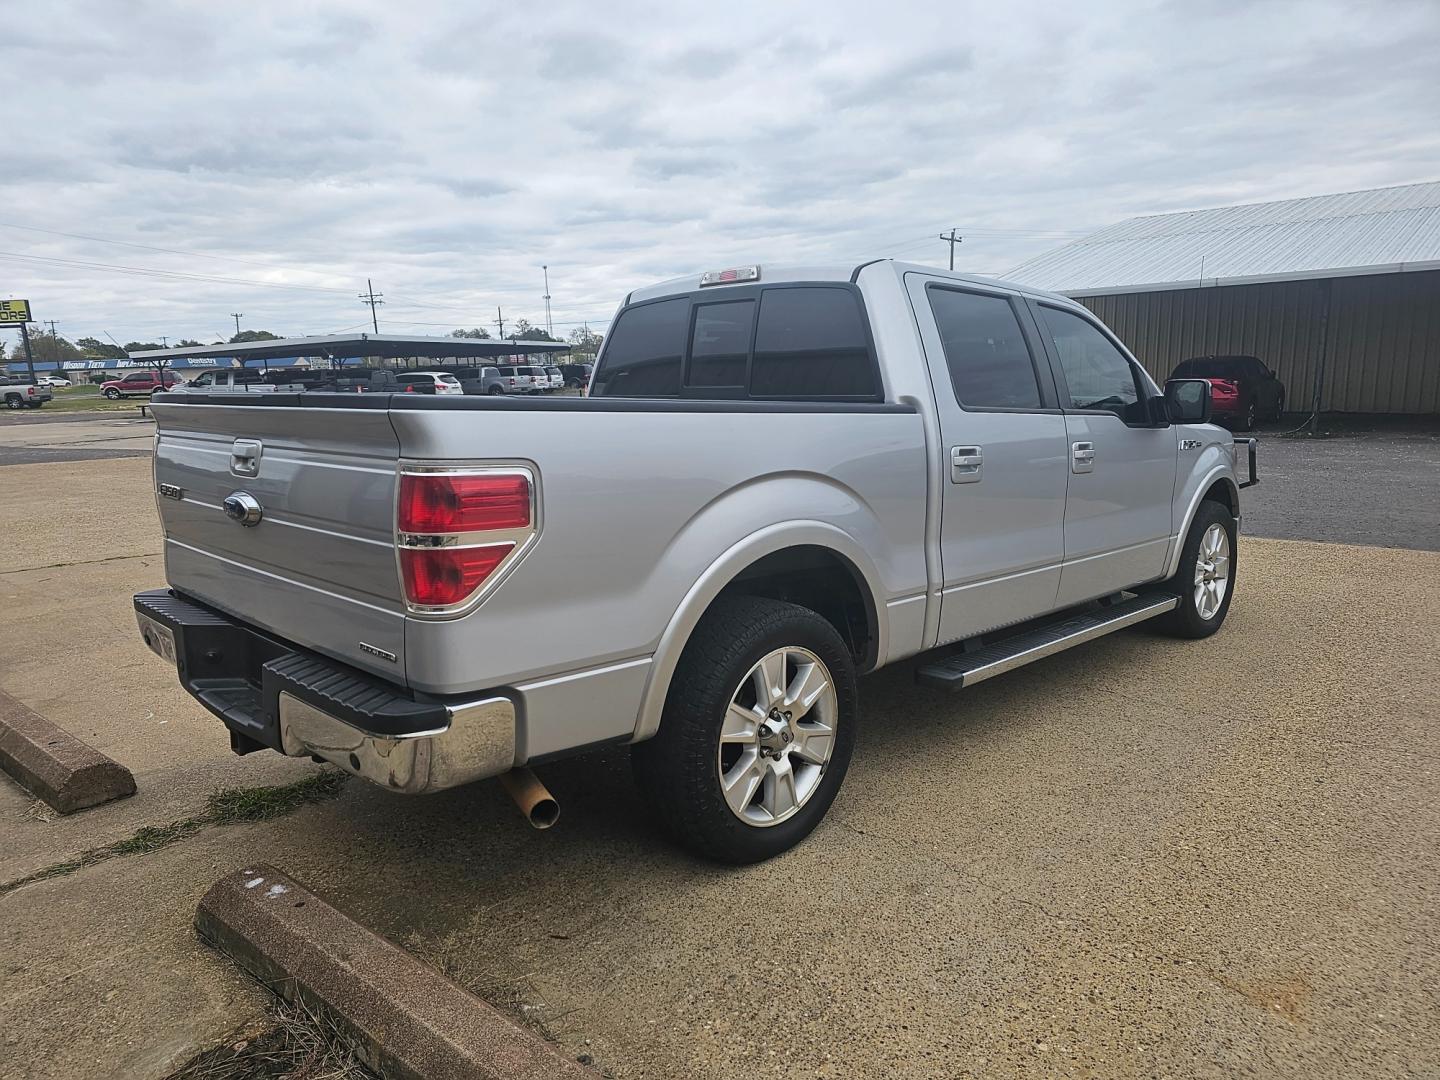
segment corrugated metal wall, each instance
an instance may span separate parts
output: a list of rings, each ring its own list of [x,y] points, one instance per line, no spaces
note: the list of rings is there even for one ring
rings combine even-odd
[[[1161,384],[1180,360],[1200,354],[1254,354],[1270,365],[1287,387],[1287,409],[1308,412],[1323,340],[1325,357],[1321,410],[1341,412],[1440,413],[1440,271],[1421,272],[1089,297],[1080,300],[1112,328]]]

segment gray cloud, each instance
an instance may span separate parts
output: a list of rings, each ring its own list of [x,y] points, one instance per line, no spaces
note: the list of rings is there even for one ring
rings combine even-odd
[[[648,3],[460,6],[436,0],[256,3],[242,19],[225,7],[153,0],[131,4],[54,0],[43,17],[7,29],[4,71],[23,107],[25,136],[0,148],[0,191],[10,223],[195,253],[182,255],[0,227],[0,252],[141,268],[123,273],[0,256],[0,292],[31,297],[38,314],[73,336],[213,338],[234,310],[252,327],[304,334],[357,325],[369,316],[355,297],[368,275],[387,298],[381,328],[442,333],[447,328],[543,314],[541,264],[549,265],[557,329],[608,320],[619,297],[648,281],[742,261],[830,262],[893,255],[942,263],[947,251],[934,235],[954,224],[967,233],[960,257],[976,270],[1003,270],[1073,234],[1135,214],[1440,178],[1440,132],[1432,122],[1440,69],[1419,44],[1440,35],[1440,6],[1396,0],[1374,19],[1337,0],[1230,6],[1103,0],[1076,8],[829,2],[709,5],[664,14]],[[251,284],[157,276],[156,271],[242,280]]]

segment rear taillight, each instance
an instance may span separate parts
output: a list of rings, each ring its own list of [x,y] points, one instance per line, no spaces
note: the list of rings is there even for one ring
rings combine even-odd
[[[512,541],[480,547],[445,547],[418,549],[405,548],[401,550],[401,565],[406,595],[412,604],[424,607],[451,607],[467,601],[516,546]]]
[[[1213,378],[1209,380],[1213,392],[1214,391],[1226,396],[1231,396],[1238,392],[1238,385],[1236,381],[1232,379],[1218,378]]]
[[[530,473],[513,469],[403,472],[400,478],[396,517],[401,574],[406,598],[412,608],[435,612],[454,610],[471,602],[495,571],[529,545],[535,534],[534,495]]]
[[[469,474],[424,473],[402,475],[397,519],[401,533],[441,534],[526,528],[530,525],[531,494],[528,477],[518,474]]]

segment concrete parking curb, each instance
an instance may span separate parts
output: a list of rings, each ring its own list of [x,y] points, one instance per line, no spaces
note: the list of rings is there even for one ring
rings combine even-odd
[[[418,960],[347,916],[269,864],[253,864],[223,877],[206,893],[197,910],[196,927],[201,937],[286,998],[327,1010],[356,1041],[365,1063],[390,1080],[584,1080],[597,1074],[562,1056],[537,1035],[521,1027]]]
[[[66,814],[136,793],[135,781],[129,770],[63,730],[8,695],[0,691],[0,767],[24,787],[60,813]]]

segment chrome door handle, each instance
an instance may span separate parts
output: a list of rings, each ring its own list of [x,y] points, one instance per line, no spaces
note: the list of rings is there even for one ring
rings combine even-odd
[[[957,446],[951,448],[951,482],[958,484],[979,482],[982,477],[983,455],[981,446]]]
[[[1079,474],[1092,472],[1094,467],[1095,452],[1093,442],[1083,441],[1072,443],[1072,472]]]

